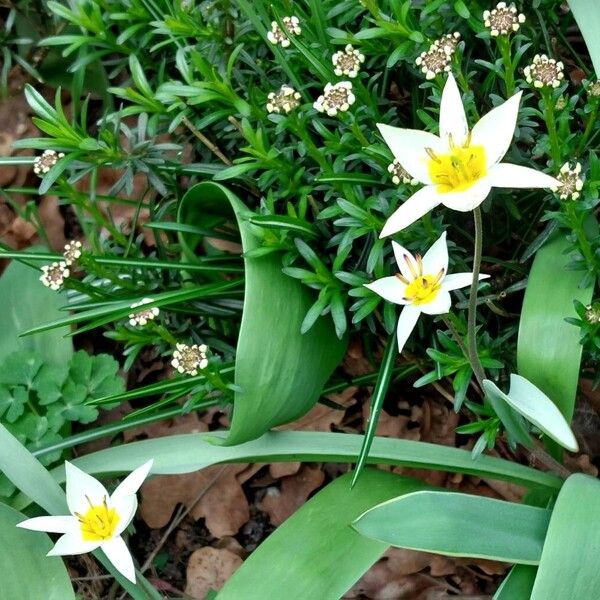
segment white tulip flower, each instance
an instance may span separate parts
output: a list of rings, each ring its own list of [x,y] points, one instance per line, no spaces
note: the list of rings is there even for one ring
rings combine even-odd
[[[74,555],[86,553],[101,548],[115,568],[129,580],[135,583],[135,569],[132,557],[121,535],[131,522],[137,509],[138,504],[136,494],[152,467],[154,461],[150,460],[135,470],[122,481],[110,496],[102,483],[69,462],[65,462],[66,476],[66,498],[68,507],[71,514],[67,516],[46,516],[29,519],[16,525],[25,529],[63,534],[47,555]]]
[[[445,231],[422,258],[418,255],[414,256],[406,249],[395,242],[392,243],[396,260],[400,273],[364,285],[389,302],[404,306],[399,317],[397,331],[398,347],[400,353],[414,328],[421,313],[432,315],[448,313],[451,307],[450,291],[469,286],[472,282],[473,274],[468,272],[452,274],[448,274],[448,250],[446,242]],[[479,279],[486,279],[488,275],[480,274]]]
[[[425,185],[401,205],[388,219],[380,235],[386,237],[404,229],[440,204],[455,210],[464,212],[472,210],[481,204],[488,195],[492,187],[511,188],[552,188],[560,184],[555,178],[534,169],[523,166],[500,162],[510,146],[516,125],[521,91],[485,115],[469,130],[460,93],[453,76],[449,74],[442,95],[440,110],[439,136],[425,131],[399,128],[381,124],[377,124],[386,143],[402,166],[412,177]]]

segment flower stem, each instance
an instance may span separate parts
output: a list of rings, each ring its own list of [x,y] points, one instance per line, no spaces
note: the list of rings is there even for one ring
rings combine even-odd
[[[472,368],[479,384],[482,385],[485,378],[485,372],[481,364],[477,349],[476,330],[477,296],[480,269],[482,254],[482,226],[481,209],[477,206],[473,211],[475,231],[475,240],[473,270],[473,276],[471,284],[468,311],[468,351]]]
[[[502,57],[504,69],[504,79],[507,98],[514,94],[514,68],[512,63],[510,43],[509,39],[505,36],[499,36],[497,39],[498,44]]]
[[[551,155],[555,168],[560,166],[561,157],[560,146],[557,133],[554,111],[554,103],[552,97],[552,91],[544,87],[542,90],[542,95],[544,103],[544,118],[546,123],[550,141]]]
[[[582,134],[576,153],[578,157],[582,152],[583,152],[590,137],[596,125],[597,121],[596,122],[598,111],[598,102],[595,102],[591,112],[588,119],[583,135]]]

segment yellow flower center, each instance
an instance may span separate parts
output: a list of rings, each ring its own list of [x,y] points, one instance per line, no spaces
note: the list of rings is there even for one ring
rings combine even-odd
[[[418,305],[429,303],[435,299],[441,287],[439,282],[441,278],[430,275],[421,275],[410,283],[406,288],[405,293],[405,298],[413,304]]]
[[[444,275],[444,268],[436,275],[423,274],[423,265],[421,255],[416,255],[414,264],[410,256],[404,255],[403,257],[412,276],[412,280],[405,278],[401,273],[395,276],[406,285],[404,293],[404,299],[409,301],[412,305],[420,305],[432,302],[437,296],[441,288],[441,281]]]
[[[119,522],[120,518],[115,509],[107,506],[106,497],[101,505],[93,505],[88,497],[88,502],[91,506],[84,515],[77,513],[74,514],[79,519],[82,537],[86,541],[104,541],[112,538]]]
[[[467,146],[452,146],[447,154],[436,154],[430,149],[426,149],[430,159],[428,167],[430,177],[440,193],[459,192],[466,190],[487,174],[485,150],[483,146],[470,146],[467,142]]]

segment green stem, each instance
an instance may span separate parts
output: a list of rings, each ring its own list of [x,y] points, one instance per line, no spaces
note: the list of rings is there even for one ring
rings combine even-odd
[[[378,421],[393,372],[394,363],[397,357],[396,328],[388,339],[377,380],[371,401],[371,410],[367,428],[364,435],[361,449],[356,464],[351,484],[351,488],[355,485],[367,460],[368,456],[376,431]]]
[[[576,155],[579,156],[584,150],[591,134],[592,134],[597,123],[596,122],[598,111],[598,102],[594,102],[594,105],[590,114],[583,134],[581,138],[577,148]]]
[[[556,168],[560,167],[561,156],[560,147],[556,126],[554,111],[554,104],[552,96],[552,91],[546,87],[542,87],[542,95],[544,103],[544,108],[543,112],[550,140],[551,154],[552,159]]]
[[[514,68],[512,62],[510,41],[508,37],[504,36],[499,36],[497,39],[498,44],[501,54],[504,67],[504,79],[507,98],[514,94]]]
[[[453,338],[463,353],[466,359],[471,362],[470,352],[462,337],[459,332],[450,319],[446,315],[442,315],[441,319],[447,328],[450,332]]]
[[[475,231],[475,240],[473,270],[473,276],[471,284],[468,311],[468,351],[473,371],[480,386],[482,386],[485,376],[485,372],[481,364],[477,350],[476,327],[477,305],[477,297],[479,277],[482,254],[482,224],[481,209],[477,206],[473,211]]]

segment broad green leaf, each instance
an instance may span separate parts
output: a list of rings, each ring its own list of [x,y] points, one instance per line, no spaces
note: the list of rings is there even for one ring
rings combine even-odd
[[[17,524],[25,520],[25,516],[0,502],[0,546],[3,550],[0,554],[0,596],[6,600],[14,599],[75,600],[75,595],[67,572],[61,557],[46,557],[53,544],[47,534],[16,528]]]
[[[229,437],[223,441],[226,445],[239,444],[258,437],[273,427],[292,421],[303,415],[317,402],[324,384],[343,357],[347,341],[337,339],[331,318],[320,318],[308,332],[300,334],[301,325],[314,300],[312,292],[298,281],[283,274],[280,253],[272,253],[261,257],[245,258],[245,299],[236,356],[235,383],[240,389],[236,394]],[[178,222],[200,225],[212,215],[236,216],[245,254],[259,247],[257,228],[245,219],[248,210],[241,200],[221,185],[208,182],[195,185],[182,198],[178,216]],[[179,234],[183,248],[193,252],[201,237]]]
[[[598,551],[600,544],[600,483],[597,479],[581,474],[575,474],[568,478],[560,492],[553,510],[532,594],[531,600],[565,599],[590,600],[598,598],[600,587],[600,569],[598,563]]]
[[[354,528],[364,536],[382,541],[393,546],[454,556],[466,556],[524,564],[538,564],[551,511],[535,507],[472,495],[439,491],[420,491],[389,500],[368,510],[353,523]]]
[[[280,431],[267,433],[257,440],[230,447],[211,443],[216,438],[225,439],[227,432],[179,435],[136,442],[112,447],[74,459],[74,463],[86,472],[100,476],[109,474],[129,472],[150,458],[154,459],[152,473],[157,474],[174,474],[189,473],[218,463],[253,462],[286,462],[301,461],[354,463],[364,440],[362,435],[313,432]],[[482,455],[473,460],[470,451],[416,441],[375,437],[367,460],[368,464],[387,464],[463,473],[508,481],[529,487],[559,490],[564,481],[557,476],[516,463],[494,457]],[[58,467],[51,472],[57,481],[64,482],[64,467]],[[18,510],[28,505],[28,499],[21,498],[14,505]]]
[[[50,514],[68,514],[66,500],[64,493],[59,485],[51,475],[31,453],[0,423],[0,470],[20,491]]]
[[[585,305],[590,303],[594,287],[579,288],[582,277],[582,272],[569,271],[564,268],[569,259],[565,254],[570,244],[563,236],[552,239],[537,252],[529,276],[520,319],[517,352],[518,372],[541,390],[554,402],[569,423],[572,419],[579,375],[582,349],[579,328],[565,322],[565,318],[577,316],[572,302],[577,299]]]
[[[537,427],[560,445],[574,452],[578,451],[578,444],[572,431],[564,417],[554,403],[538,388],[525,378],[515,374],[510,374],[510,390],[506,395],[491,380],[484,380],[483,385],[486,394],[503,399],[507,404]]]
[[[537,571],[537,567],[529,565],[515,565],[504,580],[494,595],[493,600],[528,600],[530,599]]]
[[[371,506],[400,494],[413,492],[426,487],[424,483],[377,470],[365,470],[357,485],[350,492],[350,474],[340,477],[319,492],[266,539],[246,560],[217,595],[217,600],[261,600],[284,597],[288,600],[338,600],[387,549],[387,544],[362,537],[349,526],[353,520]]]
[[[3,309],[0,313],[0,363],[10,354],[18,350],[26,350],[33,351],[38,359],[53,365],[60,365],[68,362],[73,352],[72,341],[64,337],[70,330],[66,327],[20,339],[20,334],[43,323],[56,320],[63,315],[61,308],[64,303],[60,294],[47,288],[39,281],[40,271],[13,260],[0,278],[0,297],[2,301]]]
[[[600,40],[598,36],[598,31],[600,31],[600,6],[596,0],[567,0],[579,28],[582,34],[593,64],[597,79],[600,78]]]

